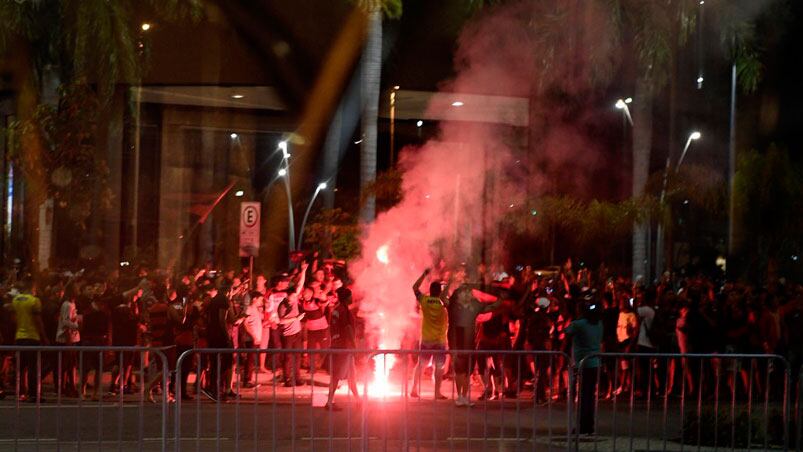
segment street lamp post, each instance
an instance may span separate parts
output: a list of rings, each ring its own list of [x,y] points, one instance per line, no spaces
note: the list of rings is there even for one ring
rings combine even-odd
[[[287,141],[282,141],[278,144],[283,154],[282,166],[278,172],[278,176],[283,178],[287,197],[288,207],[288,249],[290,253],[295,250],[295,238],[294,215],[290,181],[289,160],[290,155],[287,149]]]
[[[623,98],[618,99],[614,105],[616,109],[622,110],[622,157],[624,158],[627,153],[627,127],[628,123],[632,128],[633,123],[629,108],[629,104],[632,103],[633,99],[629,97],[622,99]]]
[[[629,105],[634,100],[630,97],[625,98],[620,98],[615,102],[614,107],[622,112],[622,153],[621,158],[626,160],[628,152],[628,138],[627,129],[628,123],[632,127],[633,123],[631,114],[629,109]],[[620,195],[623,196],[627,196],[627,187],[622,185]],[[636,232],[636,228],[637,224],[634,224],[634,235]],[[627,251],[623,250],[623,254],[627,254]],[[635,257],[635,251],[633,255]],[[635,236],[634,241],[635,243]]]
[[[663,221],[659,220],[657,225],[656,254],[656,277],[662,275],[664,255],[664,232]],[[701,138],[701,133],[698,131],[693,131],[689,135],[677,164],[673,173],[677,173],[687,153],[691,143]],[[666,193],[668,182],[668,178],[671,171],[671,156],[667,156],[665,171],[662,184],[662,188],[660,196],[660,205],[663,206],[665,201]]]
[[[327,182],[320,182],[317,186],[304,214],[299,235],[298,243],[296,248],[300,249],[303,242],[303,238],[305,226],[310,212],[313,205],[319,193],[327,188]]]

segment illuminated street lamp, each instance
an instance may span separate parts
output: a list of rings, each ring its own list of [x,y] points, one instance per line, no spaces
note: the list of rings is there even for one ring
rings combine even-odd
[[[618,99],[615,104],[615,108],[622,110],[627,120],[632,127],[633,123],[631,115],[628,105],[634,100],[630,97],[623,99]]]
[[[663,224],[660,220],[657,225],[656,244],[656,275],[661,275],[663,270],[664,238],[664,231]],[[692,141],[700,139],[702,135],[699,131],[692,131],[689,135],[685,144],[680,158],[674,170],[676,174],[685,157]],[[669,174],[671,170],[671,158],[669,155],[666,160],[665,173],[663,179],[662,189],[660,197],[660,205],[663,206],[664,204],[667,188]],[[688,204],[688,200],[683,204]]]
[[[301,245],[303,244],[303,238],[305,227],[308,217],[312,207],[319,193],[327,188],[327,182],[320,182],[317,186],[311,199],[307,207],[304,215],[299,233],[299,237],[298,242],[296,249],[301,249]]]
[[[693,131],[689,136],[683,149],[681,156],[675,169],[677,171],[684,159],[690,146],[691,142],[697,140],[701,138],[701,133],[698,131]]]

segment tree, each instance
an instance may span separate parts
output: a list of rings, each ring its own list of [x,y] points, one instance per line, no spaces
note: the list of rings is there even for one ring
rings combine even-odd
[[[305,244],[313,249],[320,250],[325,256],[348,260],[358,257],[360,253],[360,228],[353,216],[339,209],[322,209],[305,229]]]
[[[790,257],[797,256],[803,246],[803,221],[800,213],[803,209],[803,168],[791,160],[788,150],[772,145],[763,154],[753,150],[743,153],[739,158],[734,184],[734,195],[737,219],[743,226],[745,236],[750,237],[745,246],[744,254],[748,260],[744,269],[747,274],[769,274],[773,268],[788,266]]]
[[[362,77],[361,93],[362,97],[362,138],[360,158],[360,185],[362,191],[375,180],[377,164],[377,123],[382,60],[382,17],[395,18],[400,16],[402,8],[401,0],[359,0],[358,5],[368,14],[367,34],[361,63]],[[375,200],[374,196],[369,196],[362,207],[360,218],[365,222],[372,222],[375,216]]]
[[[25,191],[24,221],[25,229],[24,240],[29,248],[28,257],[33,261],[38,254],[36,236],[38,230],[39,206],[51,195],[67,195],[66,184],[58,189],[60,181],[101,183],[106,163],[93,154],[98,131],[117,84],[122,83],[133,84],[138,82],[145,68],[140,49],[142,44],[137,37],[139,26],[134,17],[135,10],[143,5],[152,10],[156,18],[173,19],[188,17],[197,18],[200,14],[200,0],[175,0],[138,2],[134,0],[60,0],[56,1],[18,1],[0,2],[0,50],[8,55],[11,62],[13,83],[17,92],[16,122],[8,132],[14,136],[15,156],[18,160]],[[87,196],[91,197],[94,190],[80,190],[75,195],[76,219],[86,218]],[[89,169],[89,174],[80,171]]]
[[[393,207],[401,201],[403,196],[402,187],[402,173],[395,169],[391,169],[381,173],[369,184],[364,187],[360,194],[360,207],[364,206],[370,199],[374,200],[376,209],[379,213],[388,210]]]

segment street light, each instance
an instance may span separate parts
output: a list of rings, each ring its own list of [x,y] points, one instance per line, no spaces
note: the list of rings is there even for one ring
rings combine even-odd
[[[663,222],[659,221],[657,226],[656,251],[656,275],[662,274],[663,267],[664,241],[664,233]],[[701,138],[701,133],[698,131],[692,131],[689,135],[685,144],[680,158],[674,170],[676,174],[690,146],[691,142]],[[660,196],[660,205],[664,206],[669,174],[671,170],[671,156],[667,156],[665,171],[663,179],[662,190]],[[683,203],[688,204],[687,201]]]
[[[625,117],[631,126],[633,125],[631,114],[628,105],[634,100],[630,97],[623,99],[619,98],[613,106],[618,109],[622,110]]]
[[[290,155],[288,152],[288,145],[287,141],[280,141],[278,145],[279,148],[282,152],[284,160],[290,157]]]
[[[283,178],[287,197],[288,207],[288,247],[290,253],[295,250],[295,238],[294,215],[290,181],[289,164],[289,159],[290,155],[288,151],[288,141],[280,141],[278,145],[279,149],[281,149],[283,157],[283,167],[279,169],[278,173],[279,177]]]
[[[303,238],[305,226],[310,212],[313,204],[317,197],[319,193],[327,188],[327,182],[320,182],[317,186],[315,191],[307,207],[302,221],[301,228],[299,232],[299,238],[298,243],[296,248],[300,249],[303,242]]]
[[[690,145],[692,141],[697,140],[701,138],[701,133],[698,131],[694,131],[690,133],[690,134],[683,149],[681,156],[675,169],[676,172],[682,163],[686,155]]]

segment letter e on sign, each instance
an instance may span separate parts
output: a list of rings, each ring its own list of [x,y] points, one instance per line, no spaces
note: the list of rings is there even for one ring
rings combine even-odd
[[[242,257],[257,256],[260,244],[260,231],[261,203],[257,202],[241,202],[240,229],[240,240],[239,255]]]

